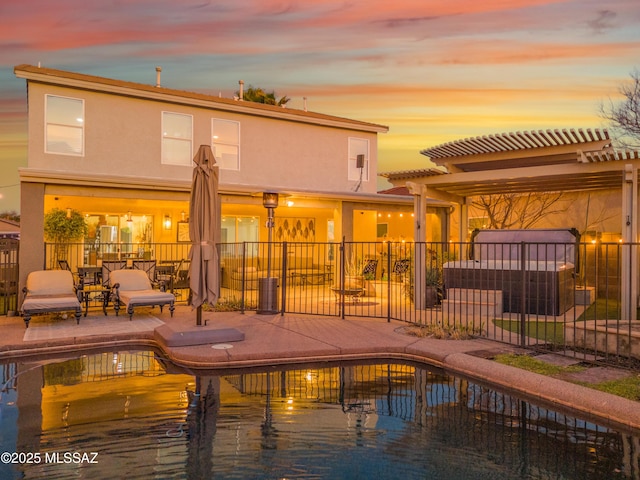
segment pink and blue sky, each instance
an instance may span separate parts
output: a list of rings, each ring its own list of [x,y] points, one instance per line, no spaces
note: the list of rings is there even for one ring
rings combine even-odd
[[[26,165],[26,83],[13,75],[13,66],[23,63],[155,85],[155,66],[162,66],[162,86],[231,97],[240,81],[291,97],[289,108],[303,108],[305,96],[309,110],[388,125],[391,131],[379,137],[379,172],[429,167],[427,159],[418,151],[444,142],[491,133],[553,128],[603,128],[608,125],[597,115],[600,103],[618,99],[618,88],[640,64],[640,0],[306,0],[241,0],[219,1],[195,0],[26,0],[1,3],[0,7],[0,212],[19,209],[18,168]]]

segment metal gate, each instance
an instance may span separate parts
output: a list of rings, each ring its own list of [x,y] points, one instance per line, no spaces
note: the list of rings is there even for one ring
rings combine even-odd
[[[0,315],[6,315],[10,312],[16,312],[18,307],[18,297],[19,275],[18,261],[19,253],[19,240],[13,239],[0,238]]]

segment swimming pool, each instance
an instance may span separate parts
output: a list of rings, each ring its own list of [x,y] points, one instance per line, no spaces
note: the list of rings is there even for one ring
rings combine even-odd
[[[633,434],[621,432],[543,408],[425,365],[398,363],[345,363],[220,372],[183,372],[152,351],[111,351],[65,359],[42,359],[2,365],[3,383],[0,424],[1,453],[0,478],[58,479],[75,478],[112,478],[345,479],[394,478],[472,479],[639,478],[640,439]]]

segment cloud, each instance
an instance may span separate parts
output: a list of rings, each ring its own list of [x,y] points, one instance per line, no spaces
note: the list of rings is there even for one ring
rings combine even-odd
[[[597,13],[597,17],[593,20],[587,22],[588,26],[597,34],[601,34],[610,29],[614,27],[614,22],[616,18],[616,13],[609,10],[602,10]]]

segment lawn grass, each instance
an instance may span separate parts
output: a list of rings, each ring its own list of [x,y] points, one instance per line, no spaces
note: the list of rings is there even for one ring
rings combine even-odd
[[[499,363],[515,367],[532,372],[548,376],[557,377],[564,373],[573,373],[585,371],[588,367],[578,365],[564,366],[553,365],[528,355],[500,354],[493,359]],[[576,381],[571,382],[584,386],[608,393],[631,400],[640,401],[640,375],[630,376],[620,379],[607,381],[596,384]]]
[[[621,379],[603,382],[598,384],[590,385],[592,384],[585,384],[585,386],[616,395],[625,398],[633,400],[640,401],[640,376],[636,375],[635,377],[629,377]]]
[[[575,365],[565,367],[551,364],[550,363],[535,359],[536,358],[528,355],[504,354],[500,354],[493,359],[499,363],[519,368],[536,373],[544,375],[552,376],[570,372],[579,372],[584,371],[587,367]]]
[[[578,317],[577,321],[600,320],[619,319],[620,306],[618,300],[613,300],[601,298],[597,298],[595,302],[588,306],[586,310]]]
[[[564,344],[564,322],[546,322],[528,321],[526,324],[526,336],[560,345]],[[493,322],[496,326],[505,330],[518,334],[520,334],[520,320],[500,319],[494,319]]]
[[[602,298],[598,298],[595,302],[588,306],[582,314],[577,319],[577,321],[600,320],[615,320],[620,319],[620,306],[618,301],[616,300]],[[638,309],[636,318],[640,318],[640,309]]]

